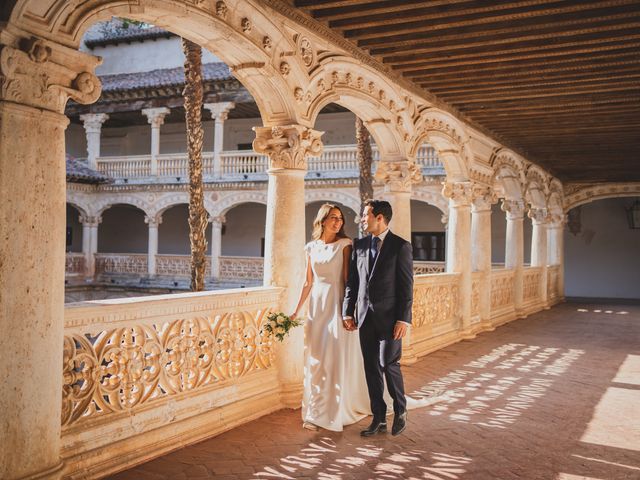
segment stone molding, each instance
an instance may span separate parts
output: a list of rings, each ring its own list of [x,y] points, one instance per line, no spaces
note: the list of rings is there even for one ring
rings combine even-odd
[[[320,137],[324,133],[301,125],[287,125],[283,126],[263,127],[253,127],[256,137],[253,143],[253,149],[258,153],[267,155],[269,159],[269,170],[307,170],[307,156],[318,156],[322,153],[323,145]]]
[[[387,161],[379,161],[375,176],[375,180],[383,184],[385,192],[411,192],[412,185],[421,183],[423,178],[420,167],[414,162],[408,161],[395,162]]]
[[[147,117],[148,122],[152,127],[157,128],[164,124],[164,120],[166,115],[170,114],[170,109],[166,107],[160,107],[156,108],[148,108],[141,111],[143,115]]]
[[[603,183],[594,185],[592,184],[571,184],[565,189],[566,194],[564,200],[564,211],[566,212],[578,206],[594,201],[608,198],[623,197],[631,197],[640,196],[640,182],[628,182],[626,183]]]
[[[472,188],[472,211],[475,213],[486,212],[490,212],[493,204],[497,203],[498,199],[497,195],[493,188],[478,184],[474,184]]]
[[[98,58],[64,48],[53,42],[26,35],[24,36],[12,35],[5,30],[0,45],[0,100],[12,102],[63,114],[66,103],[69,98],[81,104],[95,103],[101,93],[101,83],[93,71],[100,61]]]
[[[87,133],[100,133],[103,125],[108,119],[110,115],[103,113],[96,113],[92,114],[86,114],[80,115],[80,119],[83,123],[84,128]]]

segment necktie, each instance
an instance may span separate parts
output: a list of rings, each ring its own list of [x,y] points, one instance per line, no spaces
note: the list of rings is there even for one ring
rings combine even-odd
[[[378,237],[373,237],[372,239],[370,251],[370,264],[369,266],[371,271],[375,262],[379,250],[380,238]]]

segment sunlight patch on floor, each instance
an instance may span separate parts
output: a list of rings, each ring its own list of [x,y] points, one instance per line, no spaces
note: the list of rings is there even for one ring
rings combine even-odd
[[[560,473],[556,479],[557,480],[606,480],[593,477],[589,477],[577,475],[568,474],[564,473]]]
[[[635,385],[640,385],[640,355],[628,355],[619,369],[616,376],[612,382],[621,383]]]
[[[638,390],[609,387],[598,404],[592,419],[581,441],[594,444],[630,450],[640,451],[640,414],[638,408],[640,404],[640,391]]]

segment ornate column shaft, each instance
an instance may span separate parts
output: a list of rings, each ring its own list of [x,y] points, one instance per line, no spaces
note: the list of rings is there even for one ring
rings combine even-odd
[[[547,231],[548,213],[546,209],[530,208],[528,215],[532,220],[531,264],[533,266],[542,268],[540,283],[540,292],[542,304],[547,305],[547,276],[548,272],[547,263]]]
[[[159,226],[162,222],[162,216],[160,215],[153,218],[146,216],[145,221],[148,225],[148,275],[152,276],[156,276],[156,258],[158,251]]]
[[[523,311],[523,268],[524,254],[523,233],[524,203],[522,200],[503,200],[502,206],[502,210],[506,212],[507,223],[506,236],[505,259],[505,268],[514,270],[514,305],[517,315],[521,315]]]
[[[160,128],[164,123],[165,116],[170,113],[170,109],[165,107],[161,107],[159,108],[153,108],[143,109],[142,112],[147,118],[148,122],[151,126],[151,175],[158,175],[157,158],[160,152]]]
[[[220,259],[221,253],[222,231],[223,224],[227,221],[224,216],[217,216],[210,219],[212,226],[211,256],[211,277],[215,280],[220,280]]]
[[[397,234],[406,240],[411,242],[411,203],[410,205],[412,183],[413,184],[422,182],[422,174],[419,166],[411,161],[386,161],[382,160],[378,164],[375,176],[375,180],[383,184],[384,188],[383,197],[391,204],[393,212],[390,228]]]
[[[288,125],[272,127],[253,127],[257,135],[252,146],[257,153],[265,154],[269,157],[267,210],[266,215],[264,275],[264,286],[276,285],[285,288],[282,304],[282,309],[289,314],[296,307],[300,286],[304,278],[305,259],[303,250],[305,242],[305,224],[304,177],[307,167],[307,156],[319,156],[322,151],[321,132],[299,125]],[[282,390],[283,405],[292,408],[299,407],[302,395],[304,337],[302,329],[295,329],[293,334],[279,347],[277,361]]]
[[[471,219],[472,271],[480,273],[480,283],[478,287],[478,313],[484,328],[492,329],[490,308],[491,304],[491,257],[492,253],[491,240],[491,224],[492,204],[496,203],[497,199],[491,188],[487,187],[476,186],[473,191],[473,197],[471,211]]]
[[[37,39],[14,27],[7,29],[0,26],[0,173],[0,259],[0,277],[3,283],[0,299],[0,369],[3,383],[0,396],[0,478],[60,478],[62,467],[60,455],[62,381],[61,368],[63,361],[66,198],[65,161],[65,130],[69,122],[62,112],[69,97],[80,103],[92,103],[100,96],[100,82],[92,72],[100,60],[49,41]]]
[[[100,156],[101,136],[101,131],[103,123],[110,117],[107,114],[101,113],[89,114],[80,115],[80,119],[83,123],[85,131],[87,144],[87,161],[90,168],[97,170],[97,160]]]
[[[473,184],[469,182],[460,182],[456,183],[445,183],[442,194],[449,199],[449,217],[447,237],[447,248],[446,271],[450,273],[460,273],[460,309],[462,335],[466,337],[474,336],[471,329],[471,302],[472,290],[471,267],[471,203],[473,196]]]
[[[210,111],[214,122],[213,164],[214,176],[219,179],[222,175],[222,169],[221,165],[222,161],[221,155],[224,145],[224,123],[228,116],[229,111],[235,107],[235,102],[220,102],[216,103],[204,104],[204,108]]]

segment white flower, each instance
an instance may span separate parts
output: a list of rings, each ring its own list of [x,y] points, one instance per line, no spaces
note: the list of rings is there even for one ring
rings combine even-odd
[[[282,327],[277,327],[276,329],[276,333],[279,334],[284,334],[286,332],[284,328]]]
[[[281,325],[285,323],[285,319],[282,315],[278,315],[277,320],[278,325]]]

